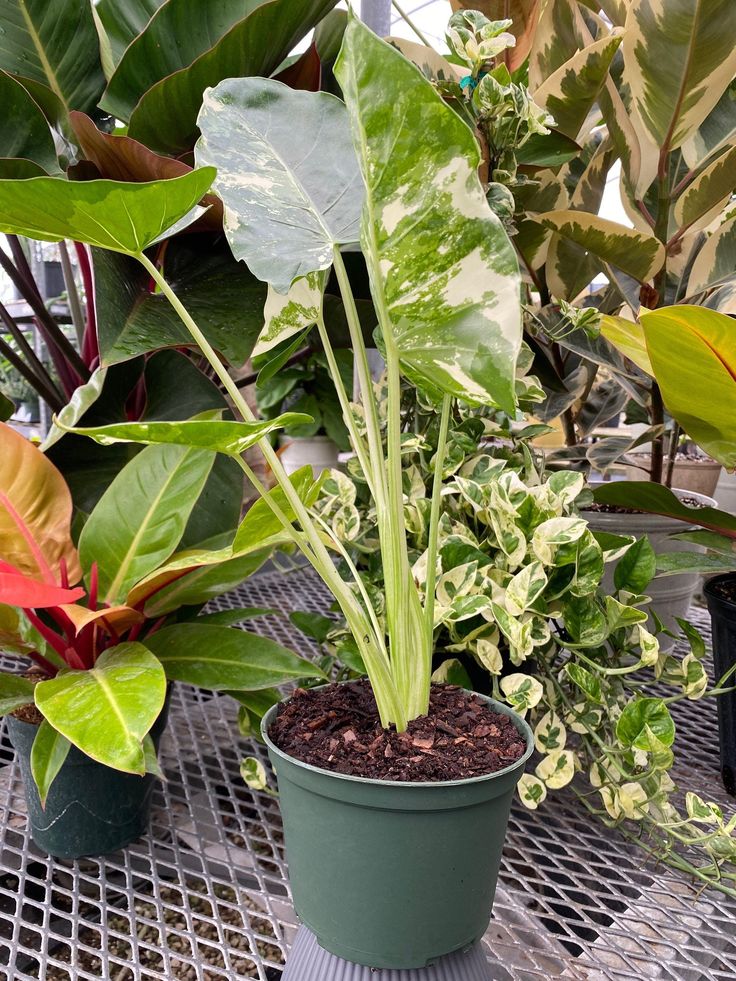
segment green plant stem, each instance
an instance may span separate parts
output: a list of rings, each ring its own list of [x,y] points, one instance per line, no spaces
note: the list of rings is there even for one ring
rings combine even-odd
[[[430,664],[433,652],[436,573],[441,497],[443,478],[443,470],[446,453],[452,398],[449,394],[445,394],[442,403],[438,441],[435,457],[430,515],[424,614],[427,645]]]
[[[299,546],[335,597],[350,627],[371,678],[381,719],[384,726],[393,721],[406,725],[405,716],[392,679],[390,665],[373,633],[372,625],[349,586],[342,580],[316,527],[268,440],[264,437],[257,444],[294,512],[310,547],[305,551],[300,538]],[[237,410],[246,421],[255,421],[255,417],[221,360],[157,267],[143,252],[137,258],[154,280],[190,333],[222,383]],[[279,517],[269,496],[264,496],[265,501],[282,523],[291,524],[282,513]]]
[[[396,11],[424,45],[430,48],[433,47],[420,29],[416,25],[409,15],[407,14],[396,0],[391,0],[393,7]]]

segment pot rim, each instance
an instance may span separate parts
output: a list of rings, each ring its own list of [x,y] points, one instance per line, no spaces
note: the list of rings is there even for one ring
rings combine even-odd
[[[501,769],[491,773],[462,779],[441,781],[398,781],[364,777],[340,773],[310,764],[300,760],[281,750],[271,739],[268,733],[268,729],[281,704],[289,700],[289,696],[270,708],[261,721],[261,735],[270,752],[279,758],[305,771],[324,775],[343,782],[396,788],[402,790],[428,791],[434,788],[450,788],[481,784],[499,778],[525,766],[535,749],[533,732],[526,720],[508,706],[486,695],[472,691],[468,691],[488,704],[494,710],[511,718],[520,735],[524,737],[526,744],[526,750],[517,761]],[[341,682],[346,685],[352,682]]]
[[[703,591],[709,604],[714,603],[721,604],[731,610],[736,611],[736,600],[726,597],[714,592],[712,588],[713,584],[721,582],[725,580],[736,581],[736,571],[722,573],[707,580],[703,585]]]

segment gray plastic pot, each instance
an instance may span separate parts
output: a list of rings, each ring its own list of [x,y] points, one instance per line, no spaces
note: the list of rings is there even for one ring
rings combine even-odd
[[[655,552],[694,551],[705,551],[695,544],[676,540],[670,537],[675,534],[693,530],[697,527],[662,515],[642,513],[631,514],[584,511],[584,515],[592,531],[602,531],[620,535],[647,536]],[[651,606],[666,626],[676,631],[680,630],[675,618],[685,618],[701,581],[701,576],[696,572],[653,579],[646,591],[652,600]],[[680,489],[674,489],[673,493],[680,498],[694,498],[704,505],[717,506],[715,500],[705,495]],[[608,565],[602,582],[603,590],[610,592],[614,590],[613,565]],[[663,649],[669,649],[675,642],[664,636],[659,639]],[[649,627],[654,625],[650,616]]]
[[[271,709],[263,719],[262,732],[277,775],[295,912],[327,951],[351,962],[375,968],[399,970],[421,968],[482,938],[489,922],[514,789],[533,750],[533,736],[528,724],[508,707],[479,694],[496,711],[511,717],[527,745],[523,757],[510,767],[490,775],[461,781],[409,783],[374,780],[343,775],[311,766],[281,752],[267,734],[278,707]]]
[[[94,761],[73,746],[49,791],[45,807],[41,803],[31,771],[30,753],[39,726],[20,721],[11,715],[6,717],[8,736],[16,751],[23,781],[32,838],[37,846],[55,858],[74,859],[103,855],[119,850],[142,836],[148,827],[152,799],[156,778],[149,774],[142,776],[118,771]],[[168,718],[171,690],[169,686],[163,709],[151,730],[152,739],[157,749]]]

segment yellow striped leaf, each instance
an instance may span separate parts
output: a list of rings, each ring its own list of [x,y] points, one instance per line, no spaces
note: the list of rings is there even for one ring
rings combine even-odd
[[[723,202],[728,199],[736,186],[736,146],[723,154],[708,167],[700,175],[684,192],[676,203],[674,211],[675,218],[680,228],[688,228]]]
[[[683,156],[690,169],[696,169],[709,157],[726,147],[736,142],[736,79],[725,91],[714,108],[699,128],[682,146]]]
[[[709,238],[700,251],[692,267],[687,289],[689,295],[697,293],[723,280],[736,275],[736,217],[720,226]]]

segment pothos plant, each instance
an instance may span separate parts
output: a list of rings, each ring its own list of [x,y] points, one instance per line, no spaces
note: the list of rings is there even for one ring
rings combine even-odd
[[[372,685],[382,723],[401,729],[428,709],[434,633],[434,589],[428,589],[424,605],[410,568],[402,489],[402,423],[400,401],[402,375],[421,383],[441,405],[446,434],[452,397],[515,411],[514,373],[521,340],[518,262],[504,229],[488,205],[477,174],[481,154],[471,131],[442,100],[416,67],[350,15],[335,70],[346,102],[325,93],[297,92],[271,79],[231,79],[206,92],[198,123],[202,136],[196,148],[197,170],[173,180],[134,185],[112,182],[66,183],[44,178],[0,185],[0,228],[50,240],[67,236],[135,257],[171,304],[224,385],[243,421],[194,421],[116,425],[77,430],[98,439],[204,446],[233,456],[262,496],[266,489],[242,456],[244,434],[253,434],[254,416],[218,355],[167,280],[165,262],[154,263],[145,251],[166,228],[193,219],[192,208],[212,186],[224,205],[226,234],[235,255],[282,297],[278,318],[281,339],[317,325],[354,450],[376,502],[381,552],[385,569],[386,619],[383,626],[356,569],[347,582],[336,570],[329,548],[343,549],[322,523],[313,517],[266,438],[258,441],[283,497],[264,497],[279,530],[284,529],[332,591],[352,631]],[[388,376],[387,444],[384,449],[362,332],[341,249],[361,247],[367,265]],[[361,422],[353,414],[324,323],[321,300],[328,271],[333,268],[342,294],[361,388]],[[440,464],[431,507],[430,577],[435,575],[440,511]],[[445,438],[436,451],[438,462],[444,458]]]
[[[451,413],[443,471],[436,579],[428,575],[431,499],[440,420],[428,402],[407,407],[416,434],[404,441],[403,491],[412,574],[425,604],[427,589],[434,589],[434,678],[487,690],[528,717],[540,756],[534,771],[521,776],[519,794],[526,807],[538,809],[549,793],[570,784],[582,807],[636,840],[653,856],[736,895],[736,816],[726,821],[718,807],[688,792],[683,815],[675,808],[675,785],[669,773],[674,764],[675,725],[669,707],[678,700],[717,695],[726,683],[725,677],[708,690],[703,639],[687,621],[680,622],[686,655],[660,652],[658,636],[647,629],[647,586],[654,573],[656,558],[647,540],[592,532],[578,510],[591,500],[582,474],[564,470],[548,475],[523,442],[492,442],[499,427],[457,407]],[[332,471],[315,508],[362,574],[365,590],[378,599],[384,594],[383,568],[376,558],[378,535],[375,507],[360,469],[353,464],[348,474]],[[341,624],[320,635],[327,649],[349,668],[359,669],[353,639]],[[613,565],[615,591],[604,592],[600,583],[606,566]]]
[[[131,773],[158,772],[150,730],[163,707],[167,681],[178,680],[216,690],[233,690],[246,705],[262,690],[298,677],[322,675],[320,669],[271,641],[229,625],[267,611],[247,609],[197,616],[206,601],[238,584],[267,558],[274,541],[256,510],[220,563],[200,564],[196,550],[176,551],[205,490],[216,456],[211,450],[172,446],[148,446],[117,475],[82,528],[77,549],[71,538],[72,498],[62,475],[39,449],[5,424],[0,425],[0,651],[34,664],[31,676],[0,672],[0,715],[34,704],[43,718],[32,746],[31,769],[43,802],[72,745],[99,763]],[[280,423],[254,424],[253,436]]]

